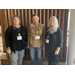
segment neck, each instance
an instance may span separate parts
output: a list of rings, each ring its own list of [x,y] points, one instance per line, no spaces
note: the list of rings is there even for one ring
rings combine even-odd
[[[35,24],[37,27],[39,23],[35,23]]]
[[[21,26],[18,24],[14,24],[14,26]]]
[[[14,24],[15,27],[19,28],[21,26],[18,24]]]
[[[50,26],[51,29],[53,26]]]

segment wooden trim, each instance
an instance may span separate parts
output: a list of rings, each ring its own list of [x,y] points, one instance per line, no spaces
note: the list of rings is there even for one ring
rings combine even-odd
[[[54,9],[53,15],[57,17],[57,9]]]
[[[57,16],[59,24],[59,26],[60,26],[61,14],[61,9],[58,9],[57,12]]]

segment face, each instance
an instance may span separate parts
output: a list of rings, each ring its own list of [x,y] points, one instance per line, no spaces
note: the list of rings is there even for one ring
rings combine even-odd
[[[14,17],[14,20],[13,18],[14,25],[19,25],[20,22],[18,17]]]
[[[53,26],[55,25],[55,18],[51,18],[50,21],[50,25]]]
[[[39,17],[37,16],[33,16],[33,21],[34,23],[38,23],[39,19]]]

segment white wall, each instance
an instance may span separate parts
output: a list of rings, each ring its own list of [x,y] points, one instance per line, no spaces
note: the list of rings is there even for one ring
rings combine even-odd
[[[67,63],[68,65],[72,65],[74,63],[75,57],[75,9],[73,9],[72,8],[71,13],[70,25],[70,29],[69,32],[70,30],[69,35],[69,39],[68,52],[68,58]]]

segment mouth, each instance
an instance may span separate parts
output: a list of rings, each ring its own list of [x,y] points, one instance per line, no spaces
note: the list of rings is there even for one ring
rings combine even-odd
[[[35,22],[37,22],[36,20]]]

